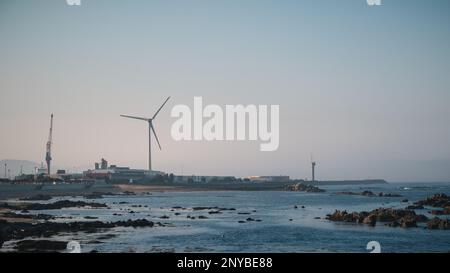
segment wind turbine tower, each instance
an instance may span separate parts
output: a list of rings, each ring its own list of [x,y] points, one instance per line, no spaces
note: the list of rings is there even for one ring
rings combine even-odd
[[[45,158],[47,165],[47,174],[50,175],[51,173],[51,159],[52,161],[51,152],[52,140],[53,122],[53,114],[51,114],[51,119],[49,135],[48,141],[46,145],[46,158]]]
[[[169,96],[154,115],[152,118],[148,118],[138,117],[133,116],[121,115],[121,117],[133,119],[142,120],[148,122],[149,130],[149,142],[148,146],[149,152],[148,162],[149,166],[149,171],[152,171],[151,154],[151,139],[152,131],[155,138],[156,140],[160,150],[161,150],[161,146],[158,138],[154,128],[153,121],[168,101],[170,98]]]
[[[316,162],[311,159],[312,171],[312,180],[314,183],[315,179],[315,170]]]

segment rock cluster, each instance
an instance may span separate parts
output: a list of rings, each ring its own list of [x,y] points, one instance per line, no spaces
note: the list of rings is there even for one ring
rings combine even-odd
[[[449,215],[450,213],[450,197],[445,194],[436,194],[424,200],[421,200],[414,203],[415,206],[423,208],[425,206],[429,206],[437,208],[441,208],[443,210],[434,210],[430,211],[431,214],[438,215]]]
[[[402,196],[398,194],[386,193],[381,192],[377,194],[376,194],[369,190],[367,190],[360,193],[352,192],[340,192],[337,194],[352,195],[358,195],[370,197],[376,197],[374,196],[383,197],[402,197]]]
[[[222,211],[234,211],[237,209],[233,208],[228,208],[212,207],[193,207],[192,210],[195,211],[207,210]]]
[[[48,252],[52,252],[61,251],[65,250],[67,246],[67,242],[58,241],[46,240],[24,240],[16,243],[15,249],[22,253],[35,252],[41,252],[39,253]]]
[[[450,220],[448,219],[441,219],[436,217],[432,219],[427,223],[427,228],[430,229],[443,229],[447,230],[450,229]]]
[[[44,204],[38,203],[30,203],[12,204],[6,203],[0,204],[0,208],[10,209],[15,210],[53,210],[65,208],[81,207],[102,208],[106,208],[107,206],[106,204],[96,203],[89,203],[81,201],[75,201],[63,200],[58,202]]]
[[[71,222],[67,223],[51,222],[39,223],[35,224],[29,223],[11,223],[0,219],[0,248],[4,242],[11,240],[19,240],[30,237],[45,237],[47,238],[62,233],[70,233],[79,232],[94,233],[105,229],[109,229],[117,227],[131,227],[135,228],[152,227],[156,224],[145,219],[140,219],[136,220],[132,220],[112,222],[90,221],[92,222]],[[161,223],[155,223],[161,226]]]
[[[303,183],[296,183],[298,184],[288,185],[286,186],[286,190],[291,191],[296,191],[309,192],[318,193],[325,192],[325,190],[319,188],[311,185],[301,184]]]
[[[449,209],[450,207],[450,196],[446,196],[448,195],[441,193],[443,194],[436,194],[431,197],[427,198],[428,199],[418,201],[414,203],[415,205],[428,206],[444,208],[448,207]]]
[[[383,222],[388,223],[389,226],[396,227],[398,226],[406,228],[412,227],[416,227],[418,222],[424,222],[428,220],[426,216],[422,215],[417,215],[414,211],[410,210],[398,209],[384,208],[380,208],[367,212],[364,211],[360,212],[355,212],[349,213],[346,211],[341,211],[337,210],[332,214],[327,215],[327,219],[331,221],[342,222],[346,222],[361,223],[366,224],[371,226],[375,226],[377,222]]]

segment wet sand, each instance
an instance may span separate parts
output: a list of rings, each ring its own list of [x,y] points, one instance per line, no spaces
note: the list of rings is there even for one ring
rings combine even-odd
[[[0,184],[0,200],[17,199],[30,197],[38,195],[45,195],[54,197],[61,196],[77,196],[101,192],[102,193],[120,193],[121,190],[118,187],[104,183],[100,183],[88,188],[83,185],[75,184],[50,185],[46,185],[40,189],[37,184]]]
[[[157,185],[119,184],[107,184],[103,182],[99,182],[87,187],[81,184],[60,184],[54,185],[52,184],[46,185],[41,188],[35,184],[0,184],[0,200],[24,198],[40,195],[45,195],[54,197],[61,196],[77,196],[102,193],[105,194],[117,194],[129,192],[135,193],[156,192],[183,192],[206,191],[281,191],[286,189],[286,183],[244,183],[204,184],[177,184],[167,185],[161,184]]]

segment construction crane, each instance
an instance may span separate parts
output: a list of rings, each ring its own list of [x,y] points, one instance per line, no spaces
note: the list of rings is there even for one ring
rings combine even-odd
[[[48,141],[46,145],[46,158],[45,158],[47,165],[47,172],[49,176],[51,173],[51,159],[52,161],[51,153],[52,139],[53,121],[53,114],[51,114],[51,119],[49,135]]]

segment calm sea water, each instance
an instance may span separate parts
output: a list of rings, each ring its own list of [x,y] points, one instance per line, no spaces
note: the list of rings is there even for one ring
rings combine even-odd
[[[365,247],[369,241],[379,241],[382,252],[450,252],[450,231],[436,230],[428,230],[423,227],[407,229],[387,227],[382,224],[372,227],[354,224],[335,223],[324,220],[325,216],[336,209],[352,211],[370,210],[381,207],[403,208],[409,204],[437,193],[450,194],[450,183],[392,184],[386,185],[356,186],[323,186],[325,193],[286,192],[187,192],[156,193],[132,196],[112,196],[93,201],[108,204],[112,209],[67,209],[56,211],[40,211],[44,213],[72,217],[71,221],[85,220],[83,216],[94,216],[104,221],[113,221],[143,218],[157,222],[166,223],[170,226],[149,228],[119,228],[100,234],[83,234],[62,236],[67,240],[79,240],[84,251],[96,250],[100,252],[368,252]],[[352,196],[335,194],[341,191],[358,191],[369,190],[374,192],[397,193],[403,196],[399,198]],[[236,208],[236,211],[224,211],[220,214],[208,214],[208,210],[204,211],[194,211],[190,208],[199,206],[210,207]],[[240,223],[250,217],[262,221]],[[117,235],[112,238],[97,238],[109,234]],[[178,205],[188,210],[171,210]],[[188,219],[186,215],[195,216],[195,220]],[[428,216],[428,210],[418,210]],[[410,203],[402,203],[402,199],[408,199]],[[197,219],[201,215],[209,219]],[[69,198],[73,200],[82,200],[82,198]],[[166,215],[169,219],[160,219]],[[118,202],[128,202],[123,205]]]

